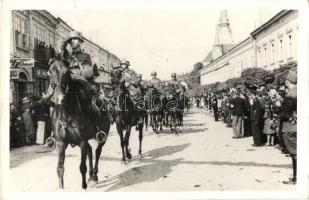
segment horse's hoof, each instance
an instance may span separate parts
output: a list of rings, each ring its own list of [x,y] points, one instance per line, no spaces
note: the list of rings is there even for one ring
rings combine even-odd
[[[93,187],[98,184],[98,181],[93,180],[91,179],[88,183],[89,187]]]
[[[87,188],[87,184],[85,183],[86,184],[82,184],[83,191],[84,190],[88,189]]]
[[[59,188],[57,192],[64,192],[64,188]]]
[[[131,153],[127,152],[126,155],[127,158],[129,159],[133,158],[132,157]]]
[[[140,152],[138,155],[140,161],[141,159],[142,161],[143,156]]]

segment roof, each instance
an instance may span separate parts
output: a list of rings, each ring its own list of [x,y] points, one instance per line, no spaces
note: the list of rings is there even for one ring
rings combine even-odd
[[[204,62],[211,62],[213,60],[212,56],[212,52],[211,50],[203,61]]]
[[[223,55],[225,54],[233,48],[239,44],[221,44],[220,46],[222,47]],[[210,62],[214,60],[212,57],[212,51],[210,51],[207,55],[205,59],[204,58],[203,62]]]
[[[267,21],[263,24],[250,33],[253,36],[257,35],[259,33],[270,26],[272,23],[278,20],[283,16],[293,11],[294,10],[283,10],[281,11],[274,16],[269,20]]]
[[[237,45],[238,44],[222,44],[223,54],[227,53],[227,52]]]

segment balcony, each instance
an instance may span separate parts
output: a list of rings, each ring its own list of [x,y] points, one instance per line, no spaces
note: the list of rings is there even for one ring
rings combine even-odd
[[[51,58],[55,57],[55,51],[53,47],[52,46],[48,46],[43,42],[36,41],[35,43],[38,43],[38,45],[36,45],[33,51],[33,53],[35,61],[40,62],[41,66],[45,66],[48,67],[48,63]]]

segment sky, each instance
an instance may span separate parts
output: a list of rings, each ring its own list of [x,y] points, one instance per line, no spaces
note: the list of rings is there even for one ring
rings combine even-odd
[[[136,11],[128,10],[118,11],[100,10],[48,10],[53,14],[60,17],[76,30],[80,31],[89,39],[118,56],[120,59],[125,58],[129,60],[131,64],[131,68],[143,75],[144,79],[149,79],[151,71],[157,71],[159,79],[169,79],[172,72],[179,74],[189,72],[193,69],[194,64],[203,60],[211,49],[215,39],[215,29],[216,25],[219,21],[219,16],[220,10],[190,11],[180,11],[140,10]],[[239,42],[248,37],[250,32],[280,11],[281,10],[227,10],[232,32],[234,42]]]

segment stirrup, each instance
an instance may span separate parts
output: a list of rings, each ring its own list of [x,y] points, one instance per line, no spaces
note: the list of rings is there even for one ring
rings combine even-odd
[[[96,139],[98,143],[106,142],[107,138],[107,134],[103,131],[100,131],[96,133]]]
[[[51,149],[52,148],[54,148],[56,144],[56,141],[54,137],[48,137],[45,142],[45,145],[46,143],[49,147],[50,145],[48,144],[52,143]]]

